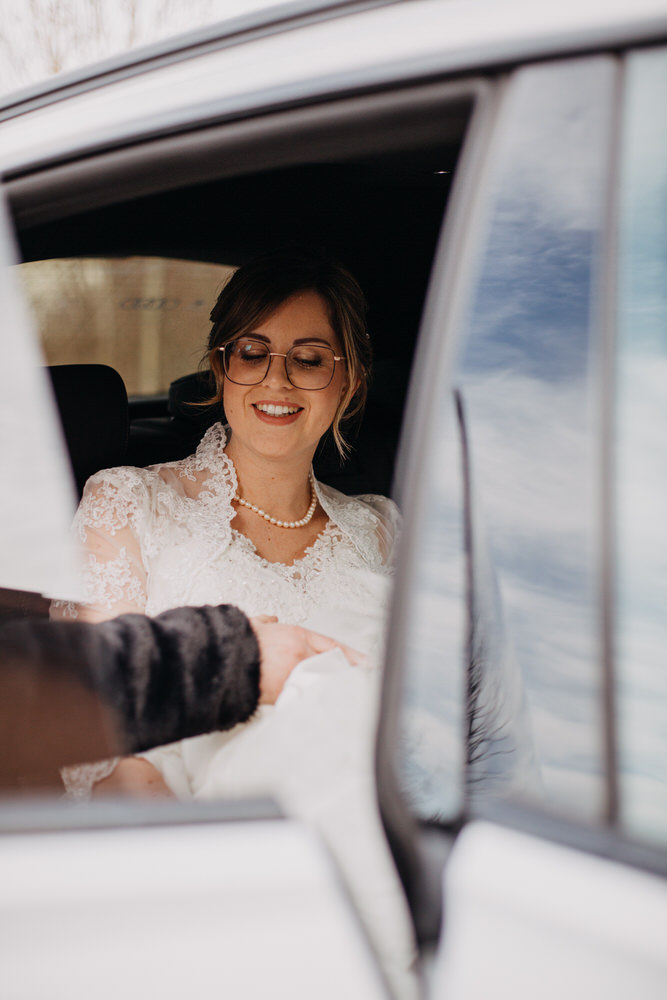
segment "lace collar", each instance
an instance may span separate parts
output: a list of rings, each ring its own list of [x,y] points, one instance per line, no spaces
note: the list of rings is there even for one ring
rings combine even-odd
[[[215,496],[225,509],[228,530],[219,537],[219,542],[228,545],[231,540],[231,524],[234,514],[232,499],[238,489],[238,480],[233,462],[224,450],[228,441],[227,428],[217,422],[207,430],[195,453],[183,462],[183,474],[194,479],[193,472],[211,473],[204,482],[199,498],[204,502],[209,501]],[[373,568],[382,564],[378,534],[380,518],[369,502],[357,497],[350,497],[333,488],[315,480],[315,489],[319,502],[330,520],[346,535],[365,561]]]

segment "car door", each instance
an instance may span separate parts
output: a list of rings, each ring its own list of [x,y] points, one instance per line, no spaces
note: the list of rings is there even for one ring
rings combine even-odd
[[[665,205],[665,49],[624,55],[602,55],[520,68],[506,78],[475,186],[460,184],[454,196],[424,322],[423,341],[414,376],[399,479],[407,516],[390,642],[390,676],[378,749],[380,793],[385,822],[401,867],[425,954],[437,945],[431,997],[664,996],[667,971],[664,932],[667,918],[667,841],[664,652],[664,509]]]

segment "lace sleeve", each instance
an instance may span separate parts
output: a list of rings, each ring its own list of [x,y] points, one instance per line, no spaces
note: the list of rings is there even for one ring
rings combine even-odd
[[[53,601],[50,612],[52,618],[60,618],[99,621],[127,613],[143,613],[146,603],[146,570],[142,559],[139,534],[147,499],[146,488],[137,469],[121,468],[100,473],[91,478],[86,485],[74,522],[73,528],[83,545],[83,603],[76,605],[71,602]]]
[[[121,758],[116,757],[91,763],[64,767],[59,770],[68,798],[80,801],[87,801],[91,798],[93,786],[111,774]]]

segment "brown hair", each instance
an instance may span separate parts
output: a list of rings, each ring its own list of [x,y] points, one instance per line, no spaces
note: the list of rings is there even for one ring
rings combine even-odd
[[[265,320],[287,299],[300,291],[315,291],[323,298],[327,306],[330,323],[340,342],[346,359],[347,385],[335,414],[331,429],[335,443],[342,458],[349,452],[349,446],[341,432],[341,423],[361,413],[365,404],[372,357],[371,343],[366,325],[366,301],[360,286],[347,269],[323,252],[298,249],[282,249],[263,254],[238,268],[222,289],[210,316],[212,324],[206,359],[215,378],[216,393],[207,403],[218,404],[223,402],[225,376],[220,347],[250,331]]]

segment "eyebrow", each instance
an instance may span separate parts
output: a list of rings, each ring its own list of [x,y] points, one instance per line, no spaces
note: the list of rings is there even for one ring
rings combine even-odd
[[[304,344],[319,343],[332,349],[334,348],[331,342],[326,339],[315,336],[310,336],[308,337],[300,338],[293,341],[293,346]],[[258,333],[251,332],[243,335],[243,336],[260,341],[269,345],[272,343],[270,338]]]

